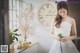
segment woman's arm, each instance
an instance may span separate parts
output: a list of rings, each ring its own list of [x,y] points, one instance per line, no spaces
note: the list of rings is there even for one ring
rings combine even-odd
[[[77,31],[76,26],[76,22],[73,18],[72,25],[72,29],[71,27],[72,32],[72,36],[70,36],[70,39],[73,40],[77,38]]]
[[[50,36],[54,39],[60,40],[58,38],[54,37],[54,24],[55,24],[53,20],[52,19],[50,30]]]
[[[50,30],[50,35],[53,39],[54,37],[54,27],[53,23],[54,23],[52,19]]]

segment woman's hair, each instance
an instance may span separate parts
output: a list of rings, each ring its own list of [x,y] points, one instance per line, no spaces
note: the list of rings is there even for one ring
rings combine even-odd
[[[61,2],[58,2],[57,7],[57,11],[63,8],[67,10],[68,13],[68,7],[67,2],[63,1],[59,1]],[[60,14],[58,13],[55,19],[56,24],[54,25],[58,28],[59,28],[62,21],[62,16],[58,15]]]

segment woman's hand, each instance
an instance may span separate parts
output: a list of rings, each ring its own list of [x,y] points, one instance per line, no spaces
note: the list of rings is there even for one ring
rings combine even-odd
[[[66,42],[64,41],[70,40],[70,36],[63,36],[63,39],[62,37],[60,41],[62,42]]]
[[[55,38],[56,40],[61,41],[61,39],[59,38]]]

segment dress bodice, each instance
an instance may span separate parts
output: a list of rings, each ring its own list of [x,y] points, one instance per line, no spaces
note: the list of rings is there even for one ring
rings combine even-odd
[[[60,33],[63,35],[61,36],[69,36],[71,31],[71,28],[72,24],[66,21],[64,21],[60,24],[60,28],[56,28],[58,27],[54,26],[54,34],[57,35]]]

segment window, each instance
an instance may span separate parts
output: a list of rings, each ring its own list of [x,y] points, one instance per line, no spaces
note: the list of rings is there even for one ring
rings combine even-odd
[[[28,16],[29,13],[27,12],[31,11],[29,6],[31,5],[29,3],[24,2],[24,0],[9,0],[9,28],[11,30],[19,29],[19,31],[17,33],[21,34],[22,35],[26,38],[27,35],[28,33],[28,31],[29,29],[28,29],[29,28],[27,24],[28,22],[27,21],[29,20],[27,18],[30,17]],[[25,10],[27,10],[25,11]],[[25,1],[26,1],[26,0]],[[26,24],[25,24],[26,23]],[[21,24],[22,24],[22,25]],[[25,26],[24,26],[25,25]]]
[[[23,0],[9,0],[9,27],[10,29],[14,29],[18,28],[19,24],[19,20],[18,16],[20,16],[20,14],[23,10],[24,12],[25,6],[27,6],[27,2],[26,4]]]
[[[18,23],[19,19],[16,17],[19,16],[20,8],[20,0],[9,0],[9,27],[10,29],[14,29],[18,27],[19,24]]]

